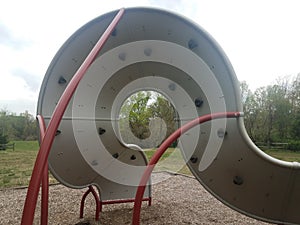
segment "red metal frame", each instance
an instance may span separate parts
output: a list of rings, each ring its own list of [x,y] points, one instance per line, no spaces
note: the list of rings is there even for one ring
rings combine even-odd
[[[45,170],[45,167],[52,144],[58,127],[69,102],[73,95],[80,81],[85,74],[87,70],[94,60],[99,52],[102,48],[112,32],[120,20],[124,13],[125,9],[120,9],[111,23],[102,35],[99,40],[75,74],[67,86],[58,103],[54,110],[50,120],[43,139],[41,143],[32,174],[27,193],[23,210],[21,225],[32,225],[34,218],[34,212],[36,207],[39,189],[40,184]]]
[[[48,209],[49,191],[49,182],[48,167],[48,163],[46,163],[42,179],[42,186],[41,205],[41,213],[40,224],[43,225],[47,225],[48,223]],[[40,141],[41,143],[44,138],[46,129],[45,122],[43,116],[39,115],[37,115],[37,120],[39,125],[40,135]]]
[[[135,202],[135,199],[120,199],[118,200],[114,200],[100,201],[101,205],[115,204],[124,203],[128,203]],[[152,197],[148,197],[146,198],[142,198],[142,201],[148,201],[148,206],[151,206],[152,202]]]
[[[123,199],[113,200],[101,201],[92,185],[90,185],[87,190],[82,197],[81,201],[80,210],[80,218],[83,218],[85,200],[89,193],[93,193],[92,194],[95,200],[96,204],[95,220],[98,221],[100,212],[102,212],[103,205],[114,204],[126,203],[130,203],[135,201],[135,199]],[[147,198],[143,198],[142,201],[148,201],[148,206],[151,206],[152,200],[151,196]]]
[[[93,193],[92,194],[95,200],[96,204],[95,220],[98,221],[99,219],[99,214],[101,210],[102,212],[102,205],[100,203],[99,198],[94,188],[90,185],[88,188],[88,189],[84,194],[81,201],[80,210],[80,218],[83,218],[84,208],[84,204],[85,200],[89,193]]]
[[[120,10],[87,57],[75,74],[69,83],[61,97],[54,111],[46,129],[43,117],[40,115],[36,116],[39,122],[41,139],[41,143],[32,174],[27,193],[23,210],[21,225],[33,225],[34,213],[36,207],[40,183],[42,183],[42,196],[41,219],[41,224],[46,225],[48,220],[48,201],[49,185],[47,159],[58,127],[69,102],[73,95],[80,81],[95,58],[124,14],[125,9],[120,9]],[[132,225],[138,225],[140,221],[140,214],[142,201],[145,199],[149,201],[149,207],[151,204],[151,198],[143,198],[147,182],[156,164],[168,147],[172,143],[188,130],[197,125],[213,119],[224,118],[236,118],[242,115],[238,112],[225,112],[223,113],[217,113],[200,117],[184,125],[167,138],[157,150],[153,157],[151,159],[141,179],[134,202],[134,208],[132,220]],[[129,202],[133,202],[133,199],[115,200],[101,202],[92,186],[90,186],[88,191],[83,196],[81,204],[81,215],[83,215],[84,200],[91,191],[96,200],[96,220],[99,220],[99,213],[102,208],[102,204],[109,204]]]
[[[139,186],[137,190],[135,198],[133,215],[132,220],[132,225],[140,225],[140,215],[142,200],[145,190],[147,182],[148,181],[155,166],[163,154],[173,142],[179,138],[183,134],[190,129],[194,127],[199,124],[215,119],[226,118],[237,118],[241,116],[241,112],[222,112],[220,113],[216,113],[202,116],[195,119],[189,122],[178,129],[167,138],[156,151],[149,162],[146,168],[140,181]]]

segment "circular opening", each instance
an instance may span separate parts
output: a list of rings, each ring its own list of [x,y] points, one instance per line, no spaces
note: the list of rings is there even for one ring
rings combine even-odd
[[[177,113],[171,102],[163,95],[155,91],[139,91],[128,97],[122,104],[119,115],[119,129],[122,140],[128,144],[135,144],[144,149],[152,149],[157,147],[171,134],[179,127],[179,122]],[[172,147],[176,147],[176,143],[174,143]]]
[[[178,114],[172,103],[161,93],[154,91],[139,91],[128,97],[122,104],[119,115],[119,131],[123,142],[127,144],[135,144],[142,148],[148,160],[150,160],[156,150],[164,140],[180,127],[180,122]],[[179,146],[178,140],[173,142],[161,158],[155,168],[155,171],[169,171],[190,174],[190,171],[187,167]]]

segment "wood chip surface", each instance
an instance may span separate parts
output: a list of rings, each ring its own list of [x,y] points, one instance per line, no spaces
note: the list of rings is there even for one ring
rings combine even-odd
[[[152,180],[154,184],[152,188],[152,198],[153,196],[152,206],[148,206],[146,202],[143,203],[141,214],[141,224],[153,225],[156,224],[197,224],[209,225],[213,224],[218,225],[223,224],[250,225],[248,224],[263,225],[268,224],[243,215],[231,209],[220,202],[207,192],[199,183],[195,178],[182,175],[173,175],[169,173],[161,172],[152,174]],[[51,185],[49,191],[49,219],[48,224],[59,225],[71,224],[74,225],[90,225],[109,224],[114,225],[131,224],[133,207],[133,203],[128,203],[109,205],[104,205],[103,210],[100,214],[100,220],[95,222],[95,202],[91,195],[87,197],[84,212],[84,218],[80,220],[79,215],[80,203],[82,195],[87,189],[76,190],[68,188],[62,185]],[[24,201],[26,197],[27,188],[19,188],[17,189],[8,189],[0,190],[0,225],[20,224],[22,215]],[[40,206],[38,205],[35,214],[34,224],[40,224]]]

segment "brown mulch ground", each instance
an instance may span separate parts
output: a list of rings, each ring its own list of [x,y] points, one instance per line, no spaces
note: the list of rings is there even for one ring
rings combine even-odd
[[[147,206],[147,203],[143,203],[141,218],[141,224],[206,224],[237,224],[235,225],[252,224],[266,225],[268,224],[245,216],[229,208],[217,200],[206,191],[199,183],[196,179],[181,175],[172,175],[168,173],[155,173],[153,176],[153,183],[159,179],[163,180],[155,184],[152,189],[152,195],[153,199],[152,206]],[[87,198],[84,219],[79,219],[79,208],[82,195],[86,189],[80,190],[70,189],[62,185],[52,185],[50,188],[49,213],[49,224],[58,225],[73,224],[84,224],[88,225],[109,224],[115,225],[130,224],[132,215],[133,203],[106,205],[103,206],[103,211],[100,215],[100,221],[96,222],[94,219],[95,209],[94,199],[90,196]],[[20,224],[24,202],[27,190],[26,188],[20,188],[18,189],[10,189],[0,190],[0,224],[9,225]],[[34,224],[39,224],[40,209],[38,205],[36,212]]]

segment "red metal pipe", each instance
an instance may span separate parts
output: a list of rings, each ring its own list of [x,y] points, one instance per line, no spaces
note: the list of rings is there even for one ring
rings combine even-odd
[[[84,206],[86,197],[92,192],[94,198],[96,203],[96,207],[95,220],[98,221],[99,221],[99,215],[102,210],[102,206],[104,205],[113,204],[127,203],[131,203],[135,201],[135,199],[121,199],[111,200],[101,201],[97,193],[93,187],[93,186],[89,185],[88,189],[83,195],[81,200],[80,209],[80,218],[83,218],[84,210]],[[147,197],[149,198],[143,198],[142,201],[148,201],[148,205],[151,206],[151,197]]]
[[[88,187],[90,188],[95,200],[96,204],[95,219],[97,221],[99,221],[99,215],[101,207],[100,202],[99,196],[98,195],[94,188],[91,186]]]
[[[41,204],[41,213],[40,224],[43,225],[47,225],[48,223],[48,209],[49,191],[49,182],[48,167],[48,163],[46,162],[42,179],[42,185]],[[39,123],[40,137],[40,141],[41,143],[44,138],[46,129],[45,121],[42,115],[37,115],[38,125]]]
[[[102,205],[116,204],[123,203],[130,203],[135,202],[135,199],[118,199],[116,200],[109,200],[100,202],[102,203]],[[148,205],[149,203],[151,206],[150,200],[151,202],[151,197],[146,197],[148,198],[143,198],[142,201],[148,201]]]
[[[80,209],[80,218],[83,218],[84,210],[84,206],[85,200],[89,193],[92,192],[93,195],[96,203],[96,207],[95,218],[96,221],[99,221],[99,214],[101,210],[101,205],[100,200],[98,196],[98,195],[93,187],[93,186],[90,185],[88,188],[88,189],[84,194],[81,200]]]
[[[80,218],[83,218],[84,210],[84,206],[85,200],[88,195],[91,191],[91,190],[89,187],[88,189],[84,194],[82,197],[80,207]]]
[[[92,63],[103,46],[118,23],[124,13],[125,9],[120,9],[120,10],[115,17],[111,23],[102,35],[94,47],[80,67],[74,75],[66,88],[53,112],[51,119],[46,130],[45,135],[40,147],[34,167],[27,193],[23,210],[21,225],[32,225],[34,217],[34,213],[36,206],[40,182],[41,184],[41,179],[48,156],[58,127],[69,102],[73,95],[80,81],[86,72],[89,67]]]
[[[143,174],[138,187],[135,198],[133,215],[132,220],[132,225],[139,225],[140,221],[140,214],[143,196],[145,191],[146,185],[153,170],[155,166],[163,154],[173,142],[179,138],[183,134],[190,129],[197,125],[214,119],[227,118],[236,118],[241,116],[241,112],[222,112],[220,113],[216,113],[202,116],[195,119],[187,123],[178,129],[167,138],[156,151],[149,162]]]

